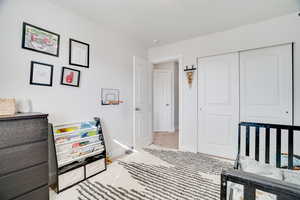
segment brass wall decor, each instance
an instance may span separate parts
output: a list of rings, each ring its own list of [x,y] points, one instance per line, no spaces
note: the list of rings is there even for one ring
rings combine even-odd
[[[189,66],[191,67],[187,66],[186,66],[184,70],[186,73],[187,78],[189,86],[191,87],[192,85],[193,80],[194,76],[194,73],[196,69],[194,66],[194,65]]]

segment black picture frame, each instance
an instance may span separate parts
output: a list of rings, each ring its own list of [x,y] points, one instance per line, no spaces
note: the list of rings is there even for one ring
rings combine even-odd
[[[39,27],[25,22],[23,22],[22,40],[22,48],[25,49],[32,51],[49,55],[57,57],[59,57],[60,43],[60,35],[56,33],[50,31]],[[53,35],[57,36],[57,47],[56,52],[55,54],[44,51],[39,50],[32,48],[26,46],[26,27],[29,26],[31,27]]]
[[[80,77],[81,73],[80,70],[78,70],[71,68],[66,67],[62,67],[61,80],[61,85],[63,85],[75,87],[79,87],[80,85]],[[66,69],[72,71],[76,72],[77,74],[78,72],[77,83],[76,85],[70,84],[65,83],[64,80],[64,74]]]
[[[90,56],[90,45],[87,43],[82,42],[74,39],[69,39],[69,64],[75,66],[89,68]],[[74,63],[76,62],[72,61],[72,45],[73,41],[75,43],[80,43],[78,44],[83,45],[87,47],[87,65],[83,65],[79,63]]]
[[[53,70],[54,66],[50,64],[43,63],[34,61],[31,61],[31,65],[30,78],[30,84],[33,85],[45,86],[52,87],[53,81]],[[51,68],[50,77],[49,84],[40,83],[36,82],[34,82],[34,67],[38,67],[34,65],[42,65],[47,66]]]

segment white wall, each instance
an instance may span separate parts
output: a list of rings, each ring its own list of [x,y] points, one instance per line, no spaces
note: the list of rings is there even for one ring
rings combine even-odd
[[[122,36],[121,34],[113,32],[71,12],[55,5],[47,1],[35,0],[0,0],[0,25],[1,29],[0,46],[0,98],[7,98],[11,97],[22,98],[28,98],[32,100],[34,111],[48,113],[50,122],[55,123],[71,122],[85,120],[89,120],[96,116],[100,116],[104,122],[104,129],[111,154],[116,155],[122,153],[121,149],[111,141],[115,139],[124,144],[130,146],[132,145],[132,136],[133,126],[132,109],[133,79],[132,62],[134,54],[141,57],[146,57],[147,53],[145,49],[140,46],[133,40]],[[26,50],[21,48],[22,26],[23,21],[36,25],[61,35],[61,39],[60,54],[59,58]],[[73,38],[90,44],[90,69],[72,66],[68,66],[68,46],[69,38]],[[53,87],[45,87],[29,85],[30,63],[31,60],[52,64],[54,65],[54,78]],[[81,71],[81,79],[80,88],[71,87],[60,85],[61,67],[66,66],[75,68]],[[100,93],[102,88],[119,88],[121,92],[121,99],[126,102],[119,106],[100,106]]]
[[[150,61],[153,61],[180,55],[183,56],[183,66],[186,65],[196,64],[196,57],[208,56],[247,49],[255,48],[278,44],[290,42],[295,42],[295,124],[300,126],[300,43],[300,18],[297,13],[284,16],[256,24],[247,25],[234,29],[188,40],[168,45],[149,49],[148,54]],[[197,151],[197,85],[197,81],[194,81],[192,86],[190,89],[184,75],[183,80],[183,109],[182,140],[180,146],[183,149],[193,151]]]
[[[172,88],[173,88],[172,95],[172,123],[174,126],[174,130],[179,128],[179,66],[178,62],[164,62],[162,63],[154,64],[153,67],[154,71],[156,69],[167,70],[171,71],[173,73]]]

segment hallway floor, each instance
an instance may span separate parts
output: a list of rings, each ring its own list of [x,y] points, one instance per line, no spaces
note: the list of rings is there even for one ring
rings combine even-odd
[[[161,147],[174,149],[178,149],[179,143],[179,136],[178,131],[174,131],[176,132],[154,132],[153,135],[153,144]]]

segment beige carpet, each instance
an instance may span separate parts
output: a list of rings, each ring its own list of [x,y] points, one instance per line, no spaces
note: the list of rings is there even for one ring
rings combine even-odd
[[[178,131],[174,132],[157,132],[153,133],[153,144],[161,147],[174,149],[178,149],[178,145],[179,137]]]

